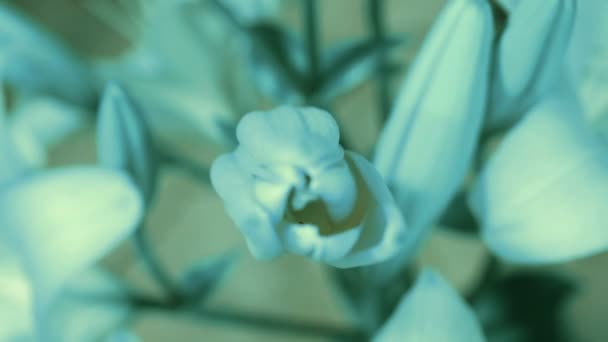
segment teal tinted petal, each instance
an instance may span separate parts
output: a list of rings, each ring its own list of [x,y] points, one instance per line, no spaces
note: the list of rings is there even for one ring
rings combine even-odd
[[[279,238],[273,226],[271,213],[267,211],[256,202],[253,192],[253,183],[251,177],[242,166],[234,154],[227,154],[220,157],[214,161],[210,173],[212,185],[224,202],[226,211],[246,238],[250,251],[256,258],[265,259],[275,257],[283,251]]]
[[[252,112],[243,117],[237,128],[237,137],[239,142],[256,161],[263,164],[279,164],[283,163],[305,168],[320,168],[341,158],[343,152],[338,143],[339,139],[339,131],[336,123],[329,113],[319,109],[312,108],[280,107],[269,112]]]
[[[106,86],[99,111],[97,129],[97,152],[100,165],[127,171],[144,194],[147,201],[151,198],[154,191],[157,173],[156,157],[152,139],[142,115],[123,89],[117,84],[111,83]]]
[[[500,40],[497,52],[491,95],[489,124],[493,126],[499,126],[512,123],[525,112],[553,87],[565,71],[566,53],[571,36],[576,10],[576,0],[528,0],[526,1],[516,1],[510,13],[506,28]]]
[[[51,330],[46,319],[53,304],[62,291],[68,280],[95,262],[131,233],[138,224],[142,214],[142,200],[139,193],[125,175],[119,172],[95,167],[73,167],[44,172],[17,180],[1,188],[0,193],[0,227],[22,259],[33,287],[38,328],[38,333],[51,339],[60,340],[51,335]]]
[[[452,0],[447,3],[434,25],[402,86],[399,96],[390,117],[381,134],[376,150],[374,164],[388,183],[411,228],[404,254],[412,253],[424,235],[425,230],[442,212],[463,181],[474,151],[484,112],[487,78],[493,34],[493,20],[487,0]]]
[[[77,103],[86,103],[92,99],[94,90],[90,82],[89,76],[81,61],[65,46],[57,39],[43,29],[15,10],[9,4],[1,3],[0,8],[0,72],[7,81],[27,90],[34,91],[50,92],[67,100]]]
[[[400,342],[404,341],[437,342],[480,342],[485,341],[481,327],[474,313],[455,290],[445,281],[441,275],[430,269],[426,269],[419,277],[413,288],[403,297],[392,315],[373,339],[374,342]]]
[[[508,135],[490,160],[480,177],[472,194],[471,203],[474,211],[483,225],[483,237],[491,250],[503,258],[517,263],[548,263],[565,261],[599,252],[608,248],[608,234],[605,204],[608,200],[608,145],[589,128],[583,119],[579,104],[568,93],[557,93],[537,105]]]

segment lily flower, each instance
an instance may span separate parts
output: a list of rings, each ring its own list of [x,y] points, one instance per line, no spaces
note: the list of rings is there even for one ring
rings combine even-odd
[[[486,0],[450,0],[436,20],[405,80],[391,114],[381,134],[375,153],[374,164],[387,182],[406,218],[411,229],[403,255],[411,255],[426,234],[427,229],[445,208],[462,183],[474,152],[481,126],[486,103],[486,92],[493,34],[493,20],[489,5]]]
[[[419,277],[412,289],[404,295],[394,312],[373,339],[373,342],[389,342],[412,341],[437,342],[484,342],[485,338],[480,325],[473,311],[439,273],[431,269],[426,269]]]
[[[388,189],[373,166],[357,153],[345,151],[340,147],[338,126],[330,114],[320,109],[310,108],[281,107],[269,112],[252,112],[245,115],[237,127],[237,137],[240,144],[234,152],[220,156],[212,165],[211,178],[213,186],[225,203],[227,212],[245,236],[250,250],[255,257],[262,259],[272,258],[287,251],[343,268],[373,264],[390,258],[402,249],[406,225]]]
[[[573,90],[563,89],[545,98],[538,104],[514,127],[500,144],[481,174],[471,195],[470,205],[482,224],[484,240],[492,251],[501,257],[512,262],[531,264],[556,263],[595,254],[608,248],[608,235],[605,205],[608,200],[608,144],[587,123]]]

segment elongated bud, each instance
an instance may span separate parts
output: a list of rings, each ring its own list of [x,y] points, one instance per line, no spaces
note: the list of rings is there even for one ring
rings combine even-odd
[[[379,140],[374,163],[389,184],[412,230],[408,236],[409,246],[404,253],[411,253],[422,237],[425,230],[440,214],[461,184],[468,168],[477,141],[486,102],[487,79],[493,34],[493,21],[488,2],[479,0],[451,0],[441,12],[403,84],[398,100]]]
[[[503,1],[506,8],[510,13],[506,28],[499,42],[494,70],[492,84],[489,125],[495,127],[511,124],[517,119],[558,83],[559,79],[564,73],[566,54],[574,21],[576,5],[576,0],[527,0],[525,1]]]

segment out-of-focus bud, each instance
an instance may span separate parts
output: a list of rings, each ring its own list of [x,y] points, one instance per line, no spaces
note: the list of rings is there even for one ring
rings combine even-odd
[[[560,262],[589,255],[608,248],[607,212],[605,207],[608,202],[608,144],[593,132],[584,120],[580,107],[571,91],[560,91],[541,101],[526,116],[506,137],[490,160],[480,177],[471,196],[471,205],[483,228],[483,238],[491,250],[501,257],[512,262],[534,264]]]
[[[527,0],[523,1],[503,1],[506,5],[509,15],[506,28],[501,37],[498,46],[491,87],[488,124],[490,128],[502,127],[513,123],[517,120],[555,86],[563,75],[565,71],[566,54],[570,40],[576,11],[576,0]]]
[[[81,61],[60,41],[15,10],[8,3],[1,3],[0,8],[0,72],[8,82],[19,88],[34,92],[47,92],[74,103],[87,104],[94,98],[94,89],[91,82],[90,76]]]
[[[138,191],[129,180],[127,176],[119,172],[95,167],[73,167],[43,172],[16,180],[0,187],[0,233],[20,258],[32,287],[34,298],[36,333],[49,341],[64,341],[59,332],[54,329],[50,310],[57,303],[70,279],[86,269],[108,252],[133,231],[142,216],[142,200]]]
[[[493,35],[493,20],[487,0],[451,0],[440,14],[405,80],[394,108],[377,145],[374,163],[391,188],[411,230],[407,237],[407,246],[402,253],[410,255],[424,236],[425,231],[442,212],[462,183],[469,166],[475,148],[482,122],[486,101],[487,79]]]
[[[462,299],[458,293],[446,282],[441,275],[431,269],[426,269],[419,277],[413,288],[404,295],[394,312],[374,338],[372,342],[395,342],[408,341],[441,342],[481,342],[485,340],[481,327],[474,313]]]
[[[127,171],[144,195],[146,202],[150,200],[154,193],[158,171],[157,158],[151,136],[144,121],[143,116],[119,84],[109,83],[105,89],[98,115],[97,136],[97,147],[99,163],[106,167]]]
[[[246,115],[238,125],[237,134],[240,145],[234,152],[220,157],[212,164],[211,179],[214,187],[224,201],[228,213],[245,236],[252,254],[258,258],[272,258],[286,251],[305,256],[338,267],[353,267],[377,263],[393,256],[402,249],[406,227],[400,212],[381,177],[369,162],[356,153],[344,151],[339,144],[339,131],[336,123],[329,113],[315,108],[281,107],[270,112],[253,112]]]

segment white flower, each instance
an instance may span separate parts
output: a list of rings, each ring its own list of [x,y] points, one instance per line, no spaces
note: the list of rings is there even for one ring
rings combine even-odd
[[[271,258],[286,251],[310,257],[337,267],[352,267],[376,263],[390,258],[401,249],[406,227],[401,215],[379,174],[364,158],[354,152],[345,152],[339,145],[338,126],[329,113],[315,108],[281,107],[270,112],[253,112],[244,116],[237,128],[237,136],[240,144],[236,151],[219,157],[212,165],[211,178],[214,187],[224,201],[229,214],[245,236],[252,254],[258,258]]]
[[[85,270],[113,248],[136,227],[142,214],[142,198],[125,174],[97,167],[71,167],[37,173],[19,178],[0,186],[0,234],[19,257],[31,285],[34,298],[36,333],[51,341],[62,341],[61,332],[54,329],[52,309],[65,292],[68,282]]]
[[[451,0],[440,14],[405,80],[394,108],[378,142],[374,164],[388,183],[411,228],[404,254],[412,253],[425,234],[426,229],[443,211],[463,181],[476,146],[485,107],[487,78],[493,34],[493,21],[488,3],[484,0]]]
[[[400,342],[404,341],[421,342],[480,342],[485,341],[480,325],[474,313],[451,286],[445,281],[441,275],[430,269],[426,269],[419,277],[413,288],[404,295],[394,312],[374,338],[373,342]]]
[[[608,201],[608,145],[587,126],[580,107],[571,91],[565,90],[548,97],[532,109],[501,143],[480,176],[471,197],[472,208],[483,225],[483,238],[491,250],[503,258],[517,263],[548,263],[565,261],[599,252],[608,248],[608,218],[606,208]]]
[[[489,117],[488,122],[490,126],[495,127],[511,124],[553,88],[565,71],[566,55],[572,32],[576,10],[576,0],[527,0],[525,1],[504,1],[509,13],[507,25],[499,41],[493,75]]]

